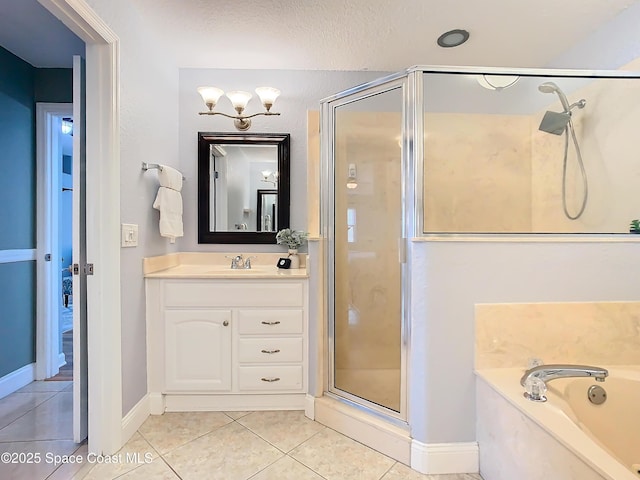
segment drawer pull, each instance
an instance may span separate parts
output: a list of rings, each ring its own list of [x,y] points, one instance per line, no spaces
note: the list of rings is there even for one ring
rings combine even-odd
[[[264,377],[260,379],[264,382],[275,382],[280,381],[280,379],[279,377],[269,378],[264,378]]]
[[[280,351],[280,349],[270,350],[266,350],[264,349],[260,352],[267,354],[272,354],[279,353]]]
[[[277,325],[281,323],[280,321],[266,322],[268,321],[262,321],[261,323],[265,325]]]

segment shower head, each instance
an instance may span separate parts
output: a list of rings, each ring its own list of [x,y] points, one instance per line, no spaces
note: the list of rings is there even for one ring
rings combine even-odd
[[[547,111],[544,115],[539,127],[539,130],[556,135],[560,135],[563,134],[568,124],[571,119],[570,113],[566,112],[562,112],[560,113],[551,111]]]
[[[570,112],[570,106],[566,96],[559,86],[553,82],[546,82],[541,84],[538,88],[540,92],[545,93],[556,93],[558,96],[565,112]]]

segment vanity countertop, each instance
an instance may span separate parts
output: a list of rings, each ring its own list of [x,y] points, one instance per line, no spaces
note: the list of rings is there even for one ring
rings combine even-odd
[[[251,256],[252,269],[230,269],[230,260],[224,256],[232,256],[228,253],[199,253],[183,252],[153,257],[143,258],[143,269],[145,278],[218,279],[284,279],[307,278],[308,274],[306,266],[306,255],[301,254],[301,268],[295,269],[280,269],[276,267],[277,260],[287,254],[255,253],[244,255],[246,259]]]

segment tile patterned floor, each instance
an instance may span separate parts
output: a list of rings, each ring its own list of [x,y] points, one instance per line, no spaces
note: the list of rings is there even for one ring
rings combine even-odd
[[[109,480],[114,479],[135,480],[344,480],[483,480],[476,474],[440,475],[423,475],[306,417],[300,411],[167,413],[161,416],[150,416],[118,454],[104,459],[103,463],[88,462],[86,445],[76,445],[71,440],[70,384],[63,382],[35,382],[20,391],[0,400],[0,452],[39,452],[44,456],[47,452],[83,459],[82,463],[51,464],[44,461],[36,465],[12,465],[0,462],[0,479],[23,480]]]

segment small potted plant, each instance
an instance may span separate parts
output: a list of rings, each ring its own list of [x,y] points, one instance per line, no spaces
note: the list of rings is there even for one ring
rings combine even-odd
[[[290,260],[291,259],[291,268],[299,268],[298,248],[308,239],[308,232],[297,230],[293,230],[288,228],[279,231],[276,235],[277,244],[283,244],[287,246]]]
[[[640,234],[640,221],[639,219],[635,219],[630,222],[630,227],[629,232],[635,234]]]

